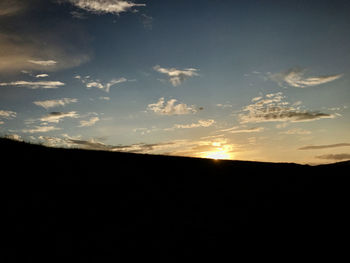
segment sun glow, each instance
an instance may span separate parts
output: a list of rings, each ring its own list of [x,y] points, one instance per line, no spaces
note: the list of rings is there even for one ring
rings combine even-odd
[[[208,152],[204,154],[204,157],[207,158],[216,159],[214,160],[223,159],[230,159],[232,158],[231,154],[230,154],[227,152],[223,150],[219,150],[219,151]]]

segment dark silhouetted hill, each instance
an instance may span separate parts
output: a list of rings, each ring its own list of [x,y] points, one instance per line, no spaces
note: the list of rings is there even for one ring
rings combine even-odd
[[[235,161],[217,161],[205,159],[80,150],[76,149],[57,149],[2,139],[0,141],[2,180],[5,195],[8,236],[6,250],[10,260],[5,262],[35,262],[39,260],[66,262],[134,262],[149,260],[156,262],[211,261],[219,262],[236,260],[243,255],[247,261],[252,258],[300,258],[302,254],[311,256],[322,252],[323,257],[336,256],[329,249],[335,246],[340,250],[347,245],[336,236],[345,236],[349,235],[349,161],[331,165],[312,166],[283,163],[270,163]]]

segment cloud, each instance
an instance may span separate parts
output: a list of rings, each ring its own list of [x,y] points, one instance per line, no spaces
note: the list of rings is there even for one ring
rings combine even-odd
[[[15,118],[17,114],[16,112],[5,110],[0,110],[0,118],[11,119]]]
[[[228,132],[230,133],[234,133],[232,134],[241,133],[256,133],[264,131],[264,128],[262,127],[254,127],[252,128],[242,129],[232,130]]]
[[[60,99],[54,100],[36,101],[32,102],[36,105],[44,108],[47,109],[59,106],[65,106],[66,104],[75,103],[78,101],[77,99],[73,98],[64,98]]]
[[[286,121],[293,122],[304,122],[311,121],[328,118],[335,118],[336,115],[332,114],[328,114],[316,111],[303,110],[300,105],[294,106],[288,102],[284,101],[285,97],[281,92],[277,92],[279,93],[267,94],[264,98],[256,99],[254,103],[244,107],[242,111],[243,113],[239,114],[239,119],[241,123],[249,123],[272,122],[282,122]]]
[[[313,150],[324,149],[333,148],[342,147],[346,147],[350,146],[350,143],[337,143],[339,144],[322,145],[315,145],[307,146],[299,148],[299,150]]]
[[[63,113],[65,112],[52,112],[48,115],[41,118],[40,117],[40,121],[47,122],[55,123],[59,123],[62,119],[67,118],[77,118],[80,116],[74,111],[70,111],[72,112]]]
[[[119,0],[68,0],[70,3],[77,7],[86,11],[91,12],[97,14],[108,14],[106,13],[114,14],[118,14],[124,12],[130,11],[135,7],[143,7],[147,5],[143,4],[138,4],[131,2],[133,1]]]
[[[91,119],[87,121],[84,120],[80,121],[80,123],[79,127],[87,127],[95,125],[95,123],[99,121],[100,120],[99,117],[91,117],[93,118],[89,118]]]
[[[42,78],[49,77],[49,75],[47,74],[38,74],[34,77],[38,78]]]
[[[10,135],[6,135],[5,138],[6,138],[17,141],[23,141],[20,135],[16,134],[8,134]]]
[[[316,158],[327,160],[333,160],[337,161],[346,160],[350,160],[350,154],[344,153],[340,153],[342,154],[328,154],[324,155],[316,156]]]
[[[35,128],[31,129],[23,129],[22,132],[25,133],[44,133],[56,130],[60,130],[61,129],[53,126],[36,126]]]
[[[15,82],[1,83],[0,82],[0,86],[16,86],[23,87],[31,89],[55,89],[61,86],[64,86],[65,84],[65,83],[58,81],[13,81]]]
[[[215,122],[214,120],[210,119],[206,120],[200,120],[196,123],[186,124],[176,124],[171,128],[166,129],[166,130],[183,129],[189,129],[203,127],[208,127],[212,126]]]
[[[145,14],[142,14],[141,16],[143,25],[145,29],[152,30],[153,26],[153,17],[149,16]]]
[[[151,104],[148,105],[147,109],[152,111],[157,114],[162,115],[185,115],[198,112],[197,111],[194,105],[190,106],[187,105],[183,103],[180,103],[176,104],[177,100],[176,99],[172,99],[166,102],[164,98],[163,97],[159,99],[157,103]]]
[[[40,71],[44,69],[50,71],[54,71],[74,67],[86,62],[90,59],[91,49],[89,46],[91,38],[86,34],[81,25],[74,24],[69,20],[62,20],[58,23],[54,17],[50,16],[42,16],[37,14],[47,14],[50,9],[54,7],[56,1],[30,0],[0,0],[0,24],[7,25],[0,27],[0,74],[17,73],[23,70],[27,70]],[[51,26],[42,26],[43,24]]]
[[[34,64],[42,66],[53,66],[57,64],[57,61],[51,60],[45,60],[47,61],[39,60],[28,60],[28,62]]]
[[[198,72],[197,74],[198,69],[193,68],[189,68],[181,70],[174,68],[163,68],[158,65],[157,65],[152,68],[156,71],[163,74],[166,74],[169,78],[170,83],[175,87],[180,85],[183,83],[182,82],[191,77],[198,76]]]
[[[281,86],[285,84],[292,87],[303,88],[320,85],[323,84],[333,81],[342,77],[344,75],[340,74],[332,75],[318,76],[308,77],[304,77],[305,71],[297,68],[293,68],[285,72],[280,73],[272,74],[268,77],[272,80],[276,82]]]
[[[117,84],[122,83],[128,81],[126,78],[122,77],[117,79],[113,79],[110,81],[104,84],[103,84],[98,80],[91,80],[90,82],[90,78],[91,77],[87,76],[84,78],[83,78],[80,76],[75,76],[74,78],[78,79],[83,83],[85,84],[87,88],[97,88],[109,93],[111,87]]]
[[[109,151],[120,152],[141,153],[150,153],[161,148],[174,144],[172,142],[168,143],[157,143],[151,144],[141,143],[129,145],[111,145],[105,144],[94,139],[86,140],[67,138],[66,141],[71,144],[76,145],[82,148],[92,150],[98,150]]]
[[[293,135],[307,135],[311,134],[311,131],[306,130],[299,128],[294,128],[296,129],[291,129],[287,131],[283,132],[280,132],[280,134]]]
[[[10,16],[18,14],[21,11],[25,9],[26,5],[26,1],[16,0],[1,0],[0,5],[0,16]]]

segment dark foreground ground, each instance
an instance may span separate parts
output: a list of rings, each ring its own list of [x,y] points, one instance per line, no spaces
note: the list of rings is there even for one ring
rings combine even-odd
[[[0,139],[1,163],[1,180],[4,193],[6,222],[3,226],[7,233],[5,240],[6,262],[138,262],[142,261],[161,262],[200,262],[204,261],[221,262],[261,260],[314,260],[318,258],[335,261],[340,256],[347,255],[349,232],[349,162],[314,167],[301,165],[212,160],[78,150],[55,149]]]

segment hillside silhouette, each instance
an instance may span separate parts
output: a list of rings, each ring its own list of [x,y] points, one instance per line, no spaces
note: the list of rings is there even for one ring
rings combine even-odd
[[[299,253],[314,253],[332,245],[339,247],[346,245],[335,236],[340,233],[345,237],[349,232],[349,171],[350,161],[328,165],[312,166],[287,163],[272,163],[217,160],[111,152],[52,148],[4,139],[0,139],[2,180],[5,187],[9,235],[6,250],[11,260],[6,262],[35,262],[39,257],[57,261],[92,262],[133,262],[149,259],[156,262],[181,262],[185,260],[224,262],[219,258],[233,259],[241,255],[247,257],[282,254],[289,258],[298,257]],[[24,256],[26,260],[17,259],[18,254]]]

